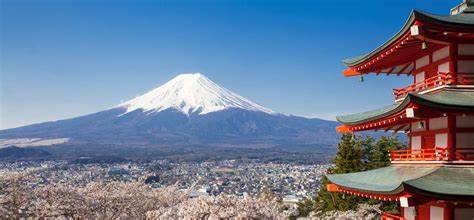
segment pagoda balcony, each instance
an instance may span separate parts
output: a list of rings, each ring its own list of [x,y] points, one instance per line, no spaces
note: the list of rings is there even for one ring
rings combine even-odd
[[[381,218],[383,220],[404,220],[404,218],[400,216],[386,212],[383,212]]]
[[[436,147],[438,148],[430,149],[408,150],[389,150],[389,154],[391,162],[404,161],[459,161],[474,162],[474,148],[457,148],[453,149],[443,148]]]
[[[408,93],[413,93],[411,92],[417,93],[430,90],[439,87],[453,84],[455,81],[455,74],[453,73],[442,73],[440,72],[435,76],[428,78],[423,81],[415,83],[406,87],[402,88],[393,89],[393,93],[395,97],[395,100],[398,101],[402,99],[407,96]]]

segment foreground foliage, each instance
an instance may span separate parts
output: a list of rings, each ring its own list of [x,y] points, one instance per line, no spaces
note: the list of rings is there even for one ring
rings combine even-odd
[[[371,136],[353,136],[353,134],[346,134],[341,137],[341,141],[338,145],[338,151],[333,161],[334,166],[328,170],[328,173],[336,174],[357,172],[384,167],[390,165],[388,150],[398,150],[406,147],[394,137],[382,137],[376,141]],[[328,182],[327,178],[323,177],[322,185],[315,198],[309,198],[298,204],[298,211],[300,216],[307,216],[312,213],[320,216],[332,211],[345,211],[357,209],[362,204],[376,204],[380,203],[382,210],[390,211],[397,209],[397,204],[392,202],[380,202],[376,200],[372,200],[350,195],[339,193],[331,193],[327,191],[326,186]]]
[[[142,181],[122,182],[118,181],[104,182],[91,182],[83,187],[79,187],[64,183],[50,184],[35,186],[27,183],[29,172],[9,172],[0,174],[0,219],[42,218],[103,219],[167,219],[186,218],[191,219],[224,218],[230,219],[237,218],[276,219],[286,217],[280,210],[280,202],[273,198],[263,197],[259,198],[247,197],[242,198],[228,195],[222,195],[215,197],[205,197],[190,198],[187,191],[180,190],[174,186],[158,188],[152,188],[146,185]]]

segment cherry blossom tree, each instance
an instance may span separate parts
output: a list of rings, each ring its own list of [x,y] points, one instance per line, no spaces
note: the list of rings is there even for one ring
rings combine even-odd
[[[0,217],[4,217],[8,218],[17,219],[23,217],[27,214],[27,209],[29,204],[32,200],[33,196],[29,186],[25,184],[24,180],[27,175],[26,173],[14,172],[4,172],[0,174]]]
[[[131,181],[92,181],[82,187],[66,181],[58,183],[31,184],[32,170],[23,172],[0,172],[0,219],[38,218],[51,219],[61,218],[82,219],[193,219],[219,219],[223,218],[230,219],[278,219],[287,217],[280,210],[280,200],[270,196],[250,197],[240,197],[232,195],[204,196],[196,198],[190,198],[189,193],[193,188],[186,190],[179,190],[177,186],[167,186],[159,188],[153,188],[145,184],[142,179]]]

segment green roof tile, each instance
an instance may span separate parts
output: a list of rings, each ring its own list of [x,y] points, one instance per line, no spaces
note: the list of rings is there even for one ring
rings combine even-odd
[[[474,90],[454,90],[444,89],[437,93],[423,94],[418,94],[410,93],[403,101],[378,109],[370,111],[337,117],[337,120],[342,123],[348,125],[354,125],[375,120],[394,114],[403,110],[410,103],[418,103],[426,106],[439,108],[442,109],[463,109],[474,110]]]
[[[369,119],[374,119],[381,116],[386,114],[392,112],[400,106],[400,102],[395,104],[387,106],[377,109],[360,113],[359,113],[336,117],[337,120],[342,123],[350,125],[352,124],[356,124]]]
[[[438,15],[432,14],[425,12],[414,10],[409,17],[402,28],[394,35],[388,40],[380,46],[372,51],[368,53],[354,57],[342,60],[343,64],[350,67],[355,66],[368,60],[373,56],[386,48],[398,39],[408,31],[415,20],[418,20],[432,23],[444,26],[445,27],[457,28],[468,29],[474,29],[474,13],[464,13],[456,15]]]
[[[421,192],[430,195],[435,194],[445,196],[474,197],[474,167],[452,166],[447,166],[393,165],[391,166],[367,171],[345,174],[330,174],[326,175],[330,182],[347,189],[351,189],[363,192],[391,195],[400,193],[406,190],[413,192]]]
[[[455,195],[474,196],[474,167],[441,167],[434,172],[420,178],[415,179],[406,181],[405,184],[418,189],[438,194],[451,195]]]
[[[343,174],[333,174],[325,175],[328,177],[329,181],[340,186],[347,188],[365,192],[375,192],[381,194],[395,194],[403,191],[402,184],[405,181],[418,178],[428,174],[436,170],[436,167],[428,166],[391,166],[362,172]]]
[[[418,102],[424,103],[428,105],[441,105],[446,107],[461,108],[474,108],[474,90],[451,90],[445,89],[440,92],[420,95],[421,94],[411,94],[411,100],[417,99]]]

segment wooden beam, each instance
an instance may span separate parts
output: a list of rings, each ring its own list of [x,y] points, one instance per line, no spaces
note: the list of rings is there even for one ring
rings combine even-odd
[[[328,183],[327,185],[326,183],[326,188],[328,192],[342,192],[342,191],[336,184]]]
[[[422,27],[419,30],[419,34],[415,36],[411,35],[414,37],[424,41],[433,43],[438,44],[448,45],[451,43],[472,43],[472,39],[461,38],[457,37],[453,37],[445,35],[438,35],[434,33],[429,31]]]
[[[405,128],[409,125],[402,125],[400,126],[394,130],[394,133],[396,133],[404,128],[407,129]]]
[[[349,68],[348,68],[344,70],[342,71],[344,72],[342,72],[344,76],[348,77],[353,76],[362,75],[362,73],[355,70],[355,69],[351,67]]]
[[[349,126],[343,125],[339,125],[341,126],[336,127],[336,131],[339,133],[351,133],[352,131],[352,130]]]
[[[384,132],[387,132],[393,128],[393,126],[390,126],[386,127],[386,129],[384,129]]]
[[[400,70],[398,74],[404,73],[405,70],[409,68],[412,64],[412,62],[407,63],[401,70]]]

